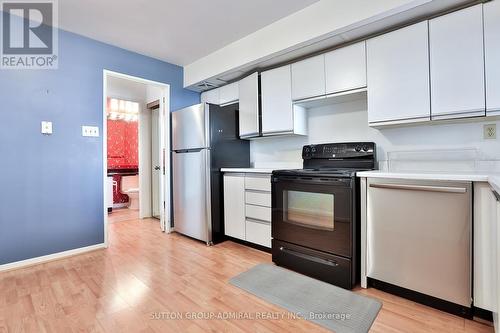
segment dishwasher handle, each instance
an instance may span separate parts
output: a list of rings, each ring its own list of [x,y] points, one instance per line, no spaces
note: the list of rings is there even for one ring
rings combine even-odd
[[[404,190],[421,191],[434,192],[457,193],[466,193],[467,189],[464,187],[458,187],[436,186],[419,185],[399,184],[374,183],[369,185],[369,186],[373,188],[390,189]]]

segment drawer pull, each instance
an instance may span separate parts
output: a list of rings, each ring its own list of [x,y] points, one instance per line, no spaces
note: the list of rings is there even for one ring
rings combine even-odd
[[[252,218],[248,218],[247,216],[246,221],[256,223],[267,225],[270,225],[271,223],[271,222],[263,220],[256,219]]]
[[[293,250],[287,249],[282,246],[279,248],[281,252],[297,257],[307,260],[315,262],[321,264],[336,267],[339,265],[336,261],[332,260],[324,259],[316,257],[306,254],[298,252]]]

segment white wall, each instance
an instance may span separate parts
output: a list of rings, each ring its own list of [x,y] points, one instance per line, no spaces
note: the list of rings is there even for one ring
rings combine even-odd
[[[400,151],[438,149],[475,148],[480,150],[484,159],[500,159],[500,138],[493,140],[483,140],[483,125],[487,123],[496,123],[500,129],[500,122],[496,120],[489,120],[482,122],[473,122],[446,124],[429,124],[394,128],[376,129],[368,127],[367,112],[367,102],[364,98],[359,100],[347,103],[331,105],[307,110],[309,136],[303,137],[265,138],[252,141],[251,146],[251,159],[256,167],[292,167],[302,163],[301,156],[301,149],[303,145],[311,143],[345,142],[352,141],[374,141],[377,145],[378,161],[387,159],[386,153],[390,151]]]

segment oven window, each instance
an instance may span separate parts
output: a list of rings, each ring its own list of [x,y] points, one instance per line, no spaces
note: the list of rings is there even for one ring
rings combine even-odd
[[[334,230],[334,195],[329,193],[320,193],[286,190],[283,193],[283,221],[286,222],[310,228],[332,231]]]

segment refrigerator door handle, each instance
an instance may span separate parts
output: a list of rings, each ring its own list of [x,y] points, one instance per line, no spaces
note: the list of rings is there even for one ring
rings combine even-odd
[[[172,152],[179,153],[197,153],[209,148],[202,148],[186,149],[175,150]]]

